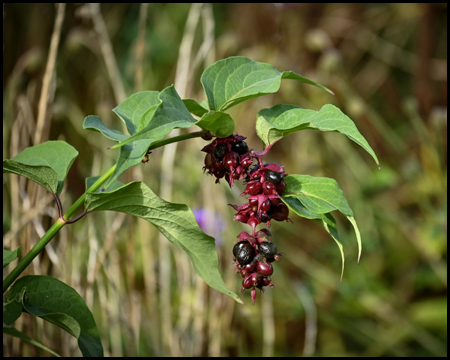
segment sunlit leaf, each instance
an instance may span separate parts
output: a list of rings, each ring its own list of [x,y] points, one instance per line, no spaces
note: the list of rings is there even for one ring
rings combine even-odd
[[[137,131],[142,117],[149,109],[156,105],[160,104],[159,96],[159,91],[143,91],[134,94],[125,100],[115,108],[113,110],[125,123],[130,134],[130,135],[134,135]]]
[[[111,148],[116,148],[137,140],[148,140],[152,142],[164,139],[174,128],[188,128],[196,124],[197,121],[193,118],[176,91],[173,85],[160,92],[158,96],[160,103],[149,108],[141,117],[136,133],[126,140],[122,141]]]
[[[249,99],[276,92],[280,89],[281,79],[291,79],[317,86],[331,93],[333,93],[323,86],[291,71],[281,72],[276,69],[270,64],[257,62],[242,56],[236,56],[218,61],[207,68],[202,74],[201,79],[208,102],[210,110],[224,111],[229,108]]]
[[[318,111],[303,109],[293,105],[287,105],[281,104],[268,109],[261,110],[258,114],[256,124],[256,131],[265,146],[274,142],[285,136],[297,131],[310,129],[323,131],[338,132],[343,134],[362,147],[374,158],[375,162],[379,165],[378,160],[374,152],[366,140],[360,133],[352,120],[344,114],[335,106],[328,104],[324,106]]]

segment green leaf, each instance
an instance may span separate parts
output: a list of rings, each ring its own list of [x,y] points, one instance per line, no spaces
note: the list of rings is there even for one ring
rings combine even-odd
[[[137,140],[145,139],[150,141],[150,143],[164,139],[174,128],[188,128],[196,124],[197,121],[193,118],[176,91],[173,85],[160,92],[159,95],[160,104],[153,106],[142,116],[136,133],[126,140],[111,147],[116,148]]]
[[[283,201],[295,212],[304,217],[304,214],[315,216],[310,214],[327,214],[332,211],[337,210],[344,214],[351,223],[353,225],[357,239],[358,251],[358,263],[360,259],[362,248],[361,236],[351,209],[349,205],[337,183],[334,179],[319,177],[314,177],[307,175],[289,175],[284,180],[287,185],[285,192],[283,196]],[[329,217],[321,217],[322,224],[334,239],[340,248],[343,261],[344,263],[344,255],[337,234],[337,228],[335,231],[335,221]],[[297,199],[299,203],[292,201],[292,198]],[[300,208],[305,207],[309,212]]]
[[[294,132],[307,129],[342,133],[366,150],[374,159],[379,167],[379,162],[374,152],[363,136],[360,133],[351,119],[341,112],[341,110],[334,106],[329,104],[324,106],[318,111],[303,109],[293,105],[287,105],[281,104],[268,109],[263,109],[258,114],[256,124],[256,132],[266,146],[273,143],[283,137]]]
[[[110,178],[105,183],[102,188],[107,188],[127,169],[140,163],[143,158],[146,154],[149,147],[152,141],[147,139],[138,140],[123,146],[120,149],[119,155],[114,172]],[[84,119],[83,128],[86,129],[100,132],[108,138],[117,141],[124,141],[130,138],[130,136],[122,134],[121,132],[116,130],[107,128],[99,117],[90,115]]]
[[[3,249],[3,268],[4,268],[17,258],[21,256],[21,249],[19,246],[16,250],[12,251],[11,250]]]
[[[47,351],[53,355],[57,357],[60,357],[60,355],[50,349],[42,344],[16,329],[16,328],[3,325],[3,333],[20,339],[44,350]]]
[[[229,136],[234,133],[235,125],[234,120],[227,113],[216,111],[207,111],[201,118],[196,125],[205,130],[211,131],[215,136],[219,138],[223,138]]]
[[[193,213],[186,205],[171,203],[159,198],[151,189],[141,182],[132,182],[114,191],[103,193],[87,194],[85,204],[86,210],[109,210],[122,212],[139,217],[152,223],[167,239],[181,248],[191,258],[195,271],[209,286],[233,298],[238,302],[243,303],[236,294],[229,290],[225,284],[218,270],[218,258],[214,238],[207,235],[200,229]]]
[[[207,97],[209,109],[223,111],[249,99],[276,92],[280,89],[281,79],[293,79],[313,85],[317,86],[333,94],[332,92],[323,86],[314,82],[291,71],[285,72],[280,72],[271,65],[254,61],[245,57],[237,56],[221,60],[208,67],[201,76],[201,81]]]
[[[7,300],[11,302],[20,302],[24,310],[47,321],[51,322],[67,331],[78,339],[78,344],[83,356],[103,356],[103,349],[97,327],[94,319],[90,311],[81,297],[74,289],[59,280],[46,276],[41,276],[29,275],[21,278],[14,283],[11,289],[6,296]]]
[[[353,216],[353,213],[336,181],[333,179],[322,177],[315,177],[308,175],[297,175],[296,174],[287,176],[284,180],[287,185],[284,195],[284,197],[296,197],[307,208],[317,214],[322,214],[337,210],[343,213],[344,215]]]
[[[341,254],[342,263],[341,272],[341,283],[343,277],[345,261],[343,247],[339,239],[336,221],[332,215],[328,213],[324,214],[317,214],[305,207],[301,202],[301,201],[294,197],[288,197],[286,198],[282,198],[283,202],[288,206],[290,210],[297,214],[299,216],[310,219],[314,219],[325,228],[325,229],[330,235],[336,243],[338,247]]]
[[[21,316],[23,310],[22,303],[22,299],[26,290],[24,287],[21,291],[16,291],[13,295],[9,291],[4,298],[3,303],[3,323],[6,325],[11,325],[15,321]]]
[[[28,148],[23,151],[10,160],[3,160],[3,173],[8,172],[24,176],[37,183],[53,193],[59,195],[63,189],[64,181],[71,166],[78,154],[78,152],[70,145],[63,141],[47,141],[47,142]]]
[[[106,137],[112,140],[117,141],[123,141],[129,138],[130,136],[124,134],[118,130],[110,129],[104,125],[100,117],[92,115],[88,115],[85,119],[83,123],[83,129],[91,130],[100,132]]]
[[[119,157],[117,161],[116,167],[113,174],[105,183],[102,188],[110,187],[111,184],[125,171],[129,168],[136,165],[140,164],[144,156],[145,156],[152,141],[153,140],[143,139],[132,142],[121,147],[119,153]]]
[[[183,99],[183,103],[184,103],[189,112],[199,117],[201,117],[206,113],[209,111],[204,101],[200,104],[194,100],[192,99]]]
[[[125,123],[130,134],[133,135],[137,132],[141,119],[146,112],[151,108],[156,105],[160,104],[159,96],[159,91],[143,91],[134,94],[125,100],[115,108],[113,110]]]

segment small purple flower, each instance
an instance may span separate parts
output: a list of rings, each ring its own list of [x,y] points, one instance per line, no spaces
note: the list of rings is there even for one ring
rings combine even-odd
[[[192,210],[200,227],[205,233],[215,238],[215,242],[217,246],[221,246],[223,242],[222,234],[225,227],[224,222],[221,216],[217,213],[210,210],[206,208],[199,208]]]

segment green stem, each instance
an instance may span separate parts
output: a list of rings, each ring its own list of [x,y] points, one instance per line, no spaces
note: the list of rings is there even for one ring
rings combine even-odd
[[[156,149],[156,148],[164,146],[168,144],[194,138],[201,137],[205,132],[206,131],[202,130],[201,131],[184,134],[170,138],[158,141],[156,141],[149,147],[148,151],[150,151]]]
[[[3,282],[3,293],[7,292],[6,291],[17,278],[29,265],[33,260],[44,248],[48,243],[66,223],[66,222],[78,209],[84,202],[87,194],[95,191],[112,176],[117,165],[114,165],[91,186],[69,209],[62,218],[59,218],[36,244],[22,259],[12,271],[6,277]],[[185,134],[155,142],[149,147],[149,151],[168,144],[193,138],[200,137],[204,134],[203,129],[202,131]]]

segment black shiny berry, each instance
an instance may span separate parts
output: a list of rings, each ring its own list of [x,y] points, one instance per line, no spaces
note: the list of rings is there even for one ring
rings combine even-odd
[[[253,261],[253,260],[255,256],[255,252],[253,246],[247,242],[247,244],[243,245],[239,250],[236,256],[236,260],[240,263],[238,264],[244,265],[248,264]]]
[[[269,258],[273,258],[277,253],[277,248],[275,244],[271,241],[266,241],[259,244],[259,251],[264,257]]]
[[[248,152],[248,147],[246,143],[242,140],[237,142],[232,146],[231,150],[239,154],[240,155],[242,155]]]
[[[227,144],[223,142],[217,144],[214,150],[214,155],[217,160],[222,160],[228,151],[227,150]]]
[[[272,170],[269,170],[265,172],[265,179],[266,181],[270,181],[272,183],[276,186],[280,184],[283,180],[284,177],[283,174]]]
[[[241,241],[237,243],[236,243],[233,248],[233,253],[234,257],[237,257],[238,252],[242,249],[242,247],[248,244],[251,244],[247,241]]]

